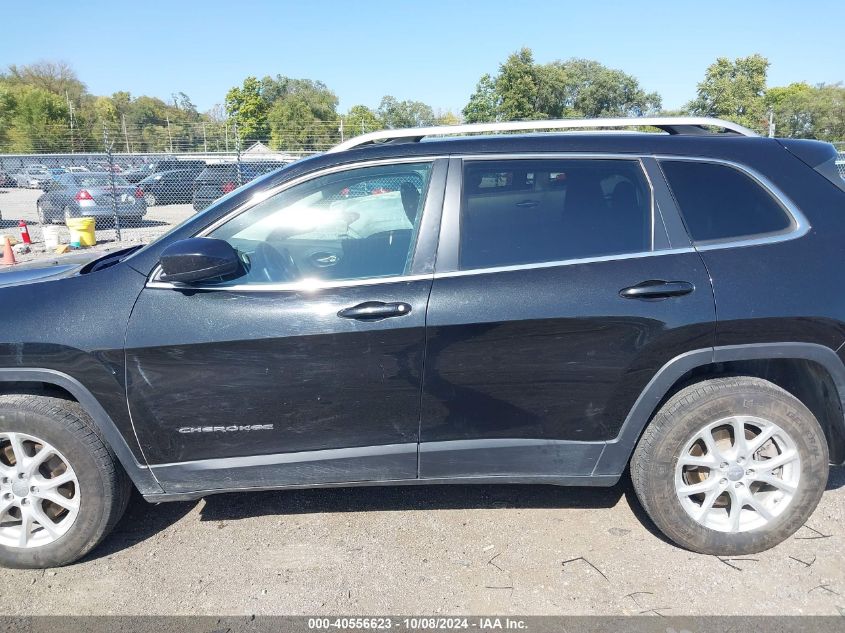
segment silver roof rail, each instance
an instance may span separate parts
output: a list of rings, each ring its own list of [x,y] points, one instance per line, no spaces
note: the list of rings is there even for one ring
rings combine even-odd
[[[735,123],[715,118],[701,117],[633,117],[624,118],[564,119],[550,120],[483,123],[381,130],[354,137],[331,148],[328,153],[340,152],[365,145],[381,142],[415,142],[429,136],[462,135],[468,134],[525,131],[601,128],[654,127],[670,134],[707,134],[706,127],[713,127],[744,136],[759,136],[751,130]]]

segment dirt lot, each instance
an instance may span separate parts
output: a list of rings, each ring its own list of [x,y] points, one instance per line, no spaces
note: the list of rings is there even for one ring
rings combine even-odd
[[[98,224],[96,233],[98,244],[95,248],[102,249],[109,249],[149,242],[165,232],[173,226],[194,214],[191,204],[180,204],[176,205],[157,205],[149,207],[146,217],[139,223],[128,224],[122,227],[120,243],[116,241],[114,227],[103,223]],[[45,253],[43,247],[41,227],[38,223],[36,209],[36,200],[43,193],[39,190],[25,189],[8,189],[0,188],[0,234],[18,235],[18,222],[21,218],[26,222],[34,244],[31,252],[17,257],[17,261],[28,261],[36,258],[50,256],[54,253]],[[60,229],[67,242],[70,234],[65,226],[61,225]]]
[[[844,531],[845,469],[834,469],[823,501],[808,525],[778,548],[753,556],[725,559],[688,553],[662,540],[642,515],[627,483],[610,489],[569,489],[539,486],[433,486],[248,493],[211,497],[202,501],[151,506],[136,498],[114,533],[83,562],[53,571],[1,571],[0,576],[0,613],[5,614],[472,614],[804,614],[845,615]]]

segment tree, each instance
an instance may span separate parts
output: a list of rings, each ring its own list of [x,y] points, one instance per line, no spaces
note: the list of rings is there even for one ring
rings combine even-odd
[[[267,102],[262,96],[262,85],[255,77],[251,76],[243,80],[242,88],[235,87],[226,92],[225,105],[228,116],[238,127],[239,136],[243,139],[266,139],[269,134],[268,119],[267,119],[269,107]]]
[[[273,148],[291,150],[317,150],[324,149],[339,140],[339,117],[336,110],[338,102],[337,96],[322,82],[303,79],[295,79],[277,75],[275,79],[266,76],[262,81],[262,94],[265,100],[273,99],[268,115],[268,122],[270,129],[270,143]]]
[[[407,128],[434,125],[436,117],[432,108],[423,102],[408,100],[399,101],[394,96],[386,95],[381,100],[377,113],[384,127],[389,128]]]
[[[64,150],[69,143],[69,135],[67,102],[65,98],[41,88],[27,85],[22,85],[13,88],[3,96],[3,109],[8,108],[7,113],[0,116],[9,121],[9,128],[7,133],[8,151],[19,152],[56,152]]]
[[[363,105],[357,105],[352,107],[344,117],[344,130],[346,135],[350,137],[379,130],[383,128],[382,122],[374,111]]]
[[[492,122],[496,121],[499,114],[499,102],[496,83],[489,73],[485,73],[480,79],[476,86],[475,92],[471,95],[468,103],[462,111],[466,123]]]
[[[436,115],[435,124],[438,125],[457,125],[462,122],[459,116],[451,111],[441,111]]]
[[[690,114],[728,119],[752,129],[763,130],[766,126],[766,108],[765,97],[768,60],[758,53],[750,56],[731,60],[722,56],[707,68],[704,80],[697,85],[697,98],[687,104],[686,109]]]
[[[531,50],[525,48],[507,57],[494,78],[487,74],[481,77],[463,113],[468,122],[576,117],[639,116],[660,111],[661,99],[657,93],[646,93],[636,78],[619,70],[609,68],[593,60],[573,59],[542,64],[535,64]]]
[[[830,141],[845,139],[845,88],[840,84],[820,84],[815,87],[801,81],[783,87],[770,88],[765,95],[766,107],[774,113],[776,132],[778,136],[794,138],[809,138]]]
[[[33,64],[18,66],[13,64],[8,67],[7,71],[2,77],[13,84],[22,85],[29,85],[60,96],[79,104],[87,91],[85,86],[78,78],[75,72],[70,65],[62,61],[40,61]]]
[[[537,108],[538,86],[537,70],[534,63],[533,54],[530,49],[524,48],[519,51],[510,55],[500,67],[498,76],[496,80],[496,90],[498,97],[498,106],[499,118],[507,121],[540,118]]]
[[[654,113],[661,109],[661,97],[655,92],[647,93],[641,87],[637,79],[617,69],[611,69],[596,61],[583,59],[571,59],[563,62],[553,62],[541,68],[540,77],[540,88],[537,107],[539,111],[556,118],[571,116],[592,118],[599,117],[634,117]]]

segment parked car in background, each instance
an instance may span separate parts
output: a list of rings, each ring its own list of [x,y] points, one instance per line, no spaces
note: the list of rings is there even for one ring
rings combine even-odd
[[[118,216],[139,220],[146,214],[147,206],[140,189],[129,183],[119,176],[105,172],[88,172],[86,173],[65,173],[48,183],[44,194],[37,199],[36,208],[39,221],[43,224],[62,223],[68,219],[80,217],[110,218],[114,216],[113,198],[117,199]]]
[[[90,169],[84,166],[72,166],[64,168],[66,171],[72,173],[79,173],[88,172],[91,170]]]
[[[101,162],[95,162],[90,164],[92,171],[101,172],[122,173],[124,170],[117,164],[111,164],[107,162]]]
[[[166,204],[188,203],[192,201],[194,182],[198,174],[197,170],[170,170],[152,174],[139,182],[137,186],[143,192],[145,200],[148,206]]]
[[[16,181],[12,175],[6,171],[0,171],[0,187],[4,187],[8,188],[17,186]]]
[[[52,167],[45,170],[54,178],[59,175],[66,173],[68,171],[64,168],[60,167]]]
[[[14,175],[18,187],[37,189],[42,188],[44,184],[53,178],[46,166],[40,165],[26,167]]]
[[[219,198],[240,186],[249,182],[257,177],[282,167],[286,164],[278,161],[254,162],[245,162],[240,164],[240,168],[235,164],[224,164],[210,165],[201,172],[194,182],[193,203],[194,210],[198,211],[203,210]]]
[[[203,160],[177,160],[169,159],[148,163],[139,168],[127,171],[122,175],[130,182],[137,183],[151,175],[165,171],[176,170],[193,170],[197,176],[207,165]]]

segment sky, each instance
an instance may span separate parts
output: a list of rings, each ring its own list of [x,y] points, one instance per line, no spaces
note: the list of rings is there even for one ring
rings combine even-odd
[[[593,59],[636,76],[645,90],[661,93],[665,109],[675,109],[692,99],[708,65],[719,56],[733,58],[759,52],[770,60],[769,86],[804,80],[810,83],[845,81],[845,3],[840,0],[696,2],[505,0],[364,0],[336,2],[325,0],[202,0],[143,0],[139,2],[43,0],[37,3],[0,0],[3,18],[0,42],[0,67],[44,60],[67,61],[93,94],[109,94],[121,90],[168,99],[173,92],[185,92],[202,112],[223,101],[226,91],[248,76],[283,75],[324,81],[339,97],[341,112],[358,103],[375,108],[384,94],[426,102],[438,110],[461,111],[483,72],[494,73],[507,55],[526,45],[533,50],[537,63],[576,57]]]

